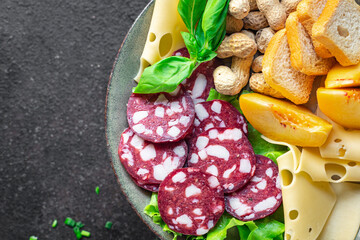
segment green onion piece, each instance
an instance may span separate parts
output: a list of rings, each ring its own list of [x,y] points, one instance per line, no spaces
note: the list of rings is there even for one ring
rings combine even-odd
[[[80,222],[76,222],[76,227],[80,228],[79,229],[85,226],[82,222],[78,221]]]
[[[30,236],[30,239],[28,240],[37,240],[39,238],[35,236]]]
[[[82,236],[81,232],[79,228],[75,226],[73,229],[74,232],[77,238],[77,239],[81,239],[82,237]]]
[[[74,227],[76,223],[74,220],[68,217],[67,217],[64,223],[66,225],[72,227]]]
[[[96,194],[99,195],[99,187],[98,185],[95,189]]]
[[[58,222],[57,221],[56,219],[55,219],[52,224],[52,227],[55,228],[56,227]]]
[[[111,229],[111,228],[113,224],[112,222],[108,221],[107,221],[105,225],[106,230],[107,229]]]
[[[90,237],[91,233],[90,235],[90,232],[83,230],[82,229],[81,234],[83,237]]]

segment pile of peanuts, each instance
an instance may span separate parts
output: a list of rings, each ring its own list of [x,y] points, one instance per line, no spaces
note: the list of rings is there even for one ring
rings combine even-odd
[[[287,17],[290,13],[296,10],[296,7],[300,0],[282,0],[282,3],[277,0],[230,0],[228,15],[226,19],[226,30],[227,34],[217,51],[218,57],[226,59],[231,58],[231,67],[225,66],[220,66],[214,70],[214,81],[216,90],[220,93],[227,95],[236,95],[248,84],[253,91],[279,98],[283,97],[280,93],[270,87],[265,81],[262,73],[262,63],[263,55],[269,43],[275,32],[284,28]]]

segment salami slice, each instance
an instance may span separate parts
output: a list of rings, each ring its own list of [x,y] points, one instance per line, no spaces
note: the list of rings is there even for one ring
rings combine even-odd
[[[191,130],[195,113],[194,108],[194,104],[189,94],[185,92],[179,87],[175,92],[171,93],[145,94],[132,94],[129,99],[127,109],[127,117],[130,128],[139,136],[145,140],[157,143],[162,142],[173,142],[184,138]]]
[[[209,129],[216,127],[232,128],[233,127],[239,128],[246,134],[248,133],[247,124],[245,119],[243,115],[233,106],[229,103],[225,101],[221,100],[214,100],[210,101],[199,103],[195,105],[195,115],[193,135],[197,135]]]
[[[175,169],[183,167],[186,160],[188,148],[186,143],[184,140],[172,143],[154,143],[146,141],[137,135],[128,127],[122,134],[121,137],[118,150],[119,157],[121,162],[127,171],[138,185],[144,188],[152,191],[157,190],[159,184],[164,180],[167,175]]]
[[[217,177],[220,183],[223,187],[225,193],[234,192],[246,184],[252,177],[254,175],[256,158],[251,145],[244,133],[238,128],[214,128],[204,132],[191,140],[189,145],[188,166],[198,168]]]
[[[213,73],[216,68],[220,65],[220,59],[215,58],[210,61],[206,62],[199,65],[189,78],[184,80],[182,84],[185,88],[190,94],[193,99],[195,104],[199,102],[204,102],[208,98],[209,94],[211,88],[214,88],[214,82]],[[173,55],[177,56],[181,56],[189,58],[189,54],[187,48],[183,48],[174,52]]]
[[[217,178],[209,174],[201,172],[199,169],[193,168],[184,168],[182,169],[178,169],[169,174],[160,185],[158,197],[158,204],[160,215],[169,228],[177,232],[188,235],[202,235],[207,233],[216,223],[224,211],[224,194],[221,186]]]
[[[138,186],[148,191],[154,192],[158,192],[159,188],[159,185],[161,184],[150,184],[142,183],[142,182],[137,180],[137,179],[132,178],[132,179],[135,183]]]
[[[250,221],[263,218],[275,212],[282,202],[282,196],[279,177],[278,169],[275,163],[270,159],[260,155],[256,155],[256,170],[253,177],[245,187],[225,197],[226,210],[233,216],[243,221]]]

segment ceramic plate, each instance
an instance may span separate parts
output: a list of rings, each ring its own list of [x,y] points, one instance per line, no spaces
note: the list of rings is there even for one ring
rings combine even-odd
[[[145,8],[139,16],[129,31],[117,55],[110,78],[107,91],[106,108],[105,118],[107,145],[112,165],[121,189],[129,202],[138,215],[151,230],[163,240],[172,239],[171,235],[164,232],[159,226],[152,222],[151,218],[144,214],[143,210],[150,200],[151,193],[142,189],[135,185],[121,164],[118,155],[118,145],[122,131],[128,127],[126,113],[126,105],[131,92],[132,87],[136,85],[133,79],[136,75],[138,71],[140,57],[142,53],[146,38],[138,36],[147,36],[148,30],[150,23],[154,5],[152,0]],[[230,233],[228,238],[231,239],[238,239],[237,234]],[[356,239],[360,240],[360,231]],[[229,236],[235,236],[235,238]]]

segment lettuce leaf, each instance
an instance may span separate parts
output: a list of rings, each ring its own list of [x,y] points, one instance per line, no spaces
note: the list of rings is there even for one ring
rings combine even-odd
[[[255,229],[256,227],[255,223],[252,221],[244,222],[237,219],[233,217],[227,213],[224,213],[219,220],[215,227],[208,232],[206,240],[221,240],[226,238],[227,234],[227,230],[235,226],[239,226],[244,231],[249,231],[249,229]]]
[[[158,194],[156,193],[152,193],[151,197],[150,202],[144,209],[144,213],[151,217],[154,223],[160,225],[163,230],[164,231],[174,235],[173,240],[177,240],[178,237],[183,235],[170,229],[167,224],[163,221],[160,215],[158,207]]]
[[[258,131],[249,123],[248,124],[248,138],[252,146],[255,153],[256,154],[265,156],[271,159],[275,162],[276,162],[277,157],[289,151],[288,147],[280,145],[272,144],[268,142],[261,138],[262,134]]]
[[[210,89],[209,95],[207,99],[207,101],[209,101],[217,99],[226,101],[233,105],[238,111],[242,111],[240,109],[239,100],[238,102],[239,95],[232,96],[228,95],[224,95],[218,92],[214,89]]]
[[[206,235],[201,236],[197,236],[187,235],[186,240],[206,240]]]
[[[283,238],[283,234],[285,230],[284,225],[284,224],[272,219],[268,219],[266,218],[260,222],[260,219],[257,223],[257,228],[252,231],[249,235],[247,239],[248,240],[270,240],[279,239]]]
[[[261,220],[244,222],[237,219],[233,217],[229,214],[225,212],[221,217],[214,228],[209,231],[207,235],[199,236],[186,236],[186,240],[224,240],[227,236],[227,231],[233,227],[237,227],[239,234],[241,240],[283,240],[284,225],[283,222],[283,210],[281,206],[275,213]],[[164,231],[173,234],[173,240],[177,240],[179,236],[183,235],[170,229],[161,218],[158,208],[158,204],[157,200],[158,194],[153,192],[149,204],[145,207],[144,211],[148,216],[152,217],[153,222],[161,226]]]

